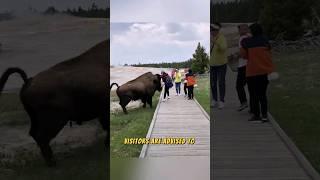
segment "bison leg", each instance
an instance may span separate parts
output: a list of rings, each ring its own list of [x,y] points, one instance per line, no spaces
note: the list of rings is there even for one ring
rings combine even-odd
[[[107,150],[109,150],[108,148],[110,143],[109,134],[110,133],[109,130],[109,126],[107,118],[107,111],[104,111],[103,115],[99,118],[99,121],[102,126],[104,131],[106,131],[105,146]]]
[[[33,119],[32,122],[33,122],[31,126],[32,131],[30,131],[30,134],[34,139],[37,143],[41,151],[43,157],[46,163],[49,167],[55,166],[56,164],[50,144],[51,140],[60,132],[63,127],[67,124],[68,120],[65,116],[64,118],[62,113],[58,111],[53,111],[49,113],[47,111],[47,113],[43,111],[42,112],[38,114],[37,119]]]
[[[151,109],[152,107],[152,97],[148,97],[147,102],[150,106]]]
[[[147,107],[146,106],[147,98],[146,96],[141,99],[141,100],[143,103],[143,108]]]
[[[42,142],[37,144],[39,145],[39,146],[42,154],[44,158],[47,165],[47,166],[52,167],[56,166],[56,162],[54,158],[52,150],[49,144],[49,142]]]
[[[130,98],[126,96],[122,96],[120,99],[119,105],[120,104],[122,108],[124,113],[127,114],[128,113],[126,109],[127,104],[132,100]]]
[[[27,103],[24,103],[24,101],[22,101],[25,109],[29,116],[31,121],[31,125],[29,133],[30,137],[31,135],[38,145],[41,151],[42,155],[45,160],[46,164],[50,167],[52,167],[56,165],[56,161],[54,159],[52,150],[49,144],[51,139],[48,139],[43,132],[44,131],[46,131],[43,128],[39,123],[39,121],[36,117],[37,114],[33,110]]]

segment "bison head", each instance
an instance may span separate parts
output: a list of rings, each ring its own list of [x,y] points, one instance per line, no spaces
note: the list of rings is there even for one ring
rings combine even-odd
[[[154,82],[154,83],[156,87],[156,91],[157,89],[160,93],[162,89],[161,82],[161,76],[158,74],[155,75],[156,77],[153,82]]]

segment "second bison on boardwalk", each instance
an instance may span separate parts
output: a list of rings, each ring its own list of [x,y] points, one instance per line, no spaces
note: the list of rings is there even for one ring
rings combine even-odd
[[[143,103],[143,107],[146,107],[146,103],[148,103],[152,108],[152,98],[156,90],[160,91],[162,90],[161,83],[161,78],[159,74],[155,74],[155,75],[150,72],[148,72],[120,86],[116,83],[112,83],[110,89],[111,89],[113,85],[114,85],[118,86],[116,92],[120,100],[119,104],[120,104],[125,114],[127,114],[127,112],[126,107],[129,102],[133,100],[135,101],[140,99]]]

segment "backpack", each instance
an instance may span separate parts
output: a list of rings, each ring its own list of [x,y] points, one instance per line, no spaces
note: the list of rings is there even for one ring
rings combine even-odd
[[[170,76],[167,76],[166,78],[165,85],[170,88],[174,86],[173,85],[172,80]]]

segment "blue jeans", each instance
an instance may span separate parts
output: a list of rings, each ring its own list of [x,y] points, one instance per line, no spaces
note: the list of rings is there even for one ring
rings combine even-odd
[[[210,81],[212,93],[213,100],[218,101],[218,87],[219,85],[219,89],[220,101],[224,102],[225,94],[225,80],[227,68],[227,66],[225,63],[224,65],[218,66],[210,66]]]
[[[181,90],[181,82],[176,82],[175,85],[176,89],[176,93],[179,94],[180,94]]]

